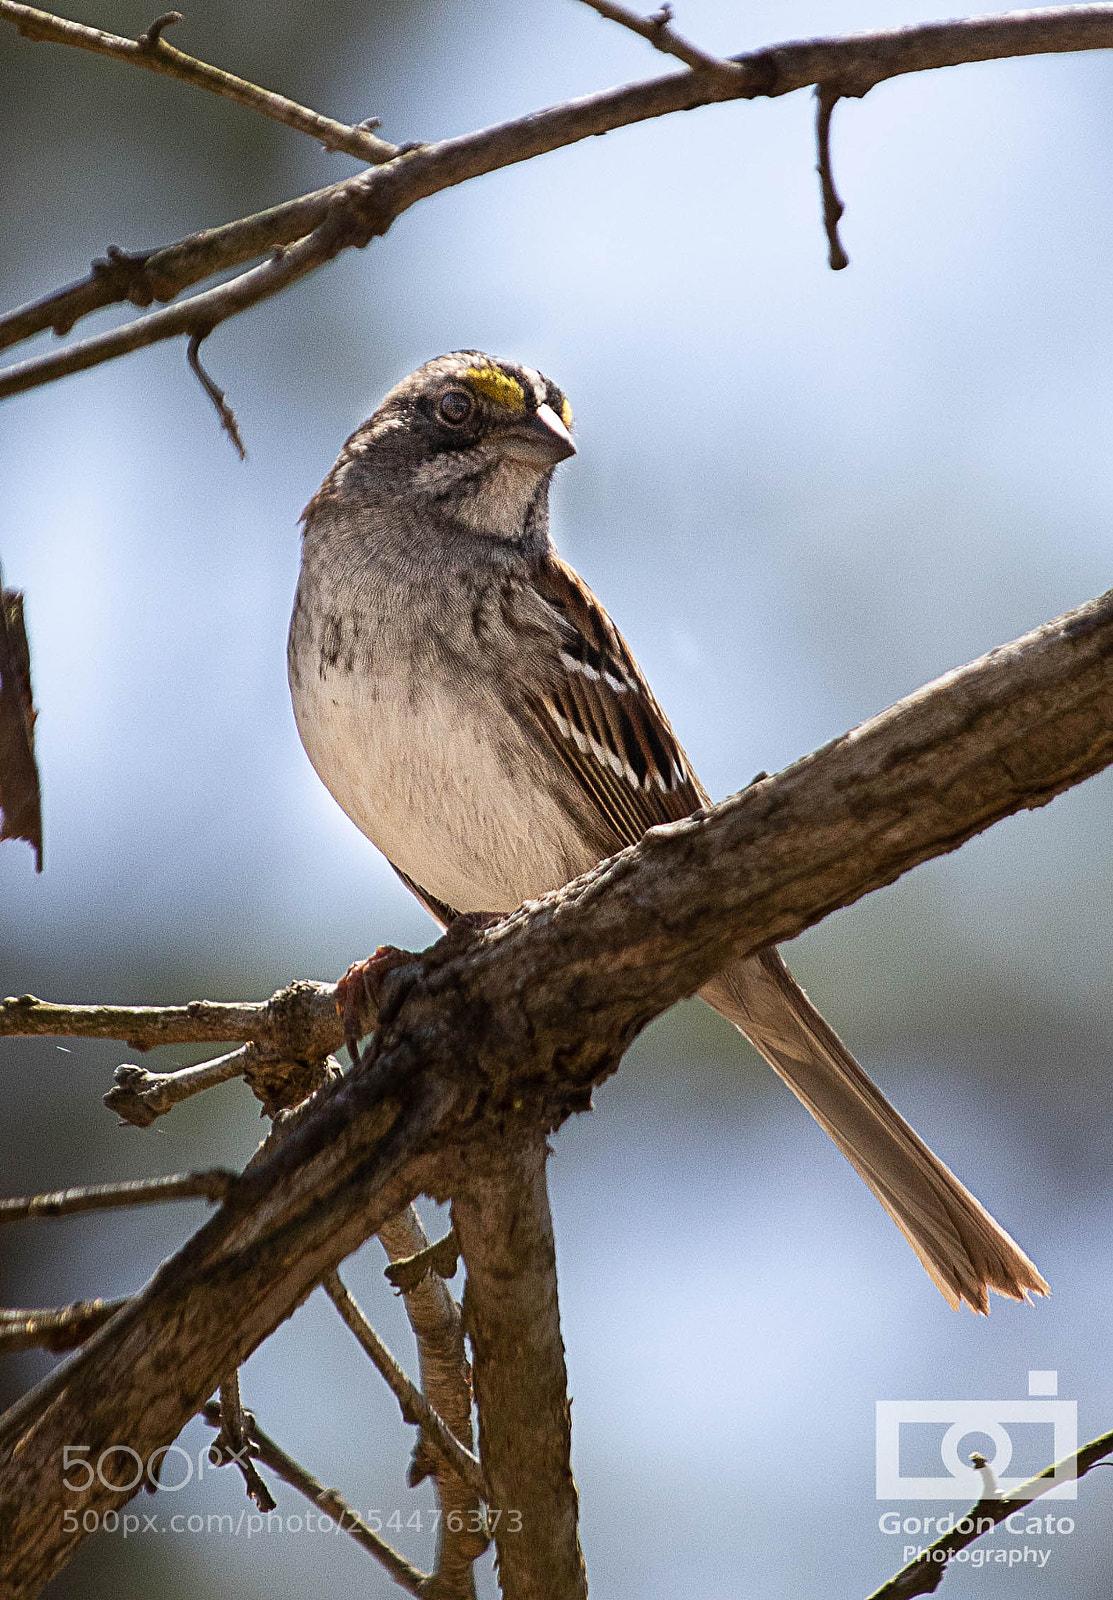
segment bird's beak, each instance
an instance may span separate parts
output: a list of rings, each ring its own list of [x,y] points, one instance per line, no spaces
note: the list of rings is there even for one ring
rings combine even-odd
[[[506,431],[504,453],[508,458],[544,468],[550,467],[576,453],[576,448],[567,428],[549,404],[541,404],[534,413],[518,420]]]

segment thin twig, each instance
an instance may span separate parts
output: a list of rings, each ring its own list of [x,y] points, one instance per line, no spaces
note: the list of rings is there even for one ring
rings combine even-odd
[[[220,1429],[208,1452],[212,1463],[217,1466],[236,1465],[244,1478],[247,1494],[260,1512],[267,1513],[276,1510],[276,1503],[268,1487],[251,1461],[251,1442],[255,1420],[251,1413],[245,1412],[242,1403],[238,1369],[233,1369],[222,1382],[220,1392]]]
[[[323,1279],[323,1287],[344,1321],[384,1379],[398,1401],[403,1418],[409,1424],[420,1427],[431,1445],[439,1452],[477,1498],[485,1498],[485,1487],[480,1462],[476,1456],[460,1442],[418,1388],[411,1381],[372,1327],[336,1272]]]
[[[839,237],[838,226],[845,209],[834,183],[830,154],[830,125],[833,108],[842,93],[830,84],[822,84],[816,90],[817,108],[816,121],[817,171],[820,178],[824,229],[827,237],[829,266],[834,272],[849,266],[849,259]]]
[[[216,1168],[196,1172],[116,1183],[74,1188],[27,1197],[0,1200],[0,1223],[35,1217],[57,1217],[96,1210],[143,1206],[176,1200],[202,1198],[214,1203],[224,1199],[237,1176],[231,1170]]]
[[[365,233],[352,233],[332,251],[365,243],[418,201],[477,177],[627,125],[707,104],[788,93],[820,82],[839,82],[842,95],[863,94],[871,85],[902,74],[1013,56],[1110,48],[1113,44],[1113,2],[934,23],[839,38],[787,42],[732,58],[738,73],[684,72],[597,93],[463,136],[420,147],[374,170],[231,223],[197,233],[160,250],[138,254],[112,251],[82,280],[0,317],[0,349],[15,345],[48,328],[63,333],[98,308],[128,300],[139,305],[170,301],[202,280],[303,240],[321,226],[337,201],[349,206]],[[126,338],[86,341],[75,364],[25,363],[0,374],[0,398],[168,338],[191,333],[204,324],[208,301],[199,295],[179,321],[140,318]],[[225,317],[279,290],[332,257],[316,251],[288,276],[236,279],[235,301],[217,301]]]
[[[181,11],[169,11],[158,16],[138,38],[136,42],[140,49],[146,51],[156,50],[161,42],[161,36],[166,27],[175,25],[183,20]]]
[[[223,1056],[169,1073],[157,1073],[133,1063],[123,1063],[115,1069],[113,1087],[104,1094],[102,1102],[125,1122],[144,1129],[185,1099],[242,1075],[270,1117],[301,1102],[341,1069],[331,1056],[305,1059],[276,1052],[250,1042]]]
[[[122,1063],[115,1070],[113,1087],[104,1094],[103,1103],[123,1121],[139,1127],[147,1127],[178,1104],[198,1093],[243,1075],[257,1047],[248,1043],[221,1057],[169,1073],[156,1073],[136,1064]]]
[[[981,1499],[955,1525],[951,1532],[938,1539],[873,1593],[867,1600],[911,1600],[915,1596],[933,1593],[939,1586],[955,1554],[969,1546],[1019,1508],[1037,1499],[1066,1478],[1083,1476],[1113,1452],[1113,1429],[1082,1446],[1074,1456],[1053,1464],[1009,1493],[1008,1497]],[[961,1527],[969,1522],[969,1530]]]
[[[0,0],[0,21],[12,22],[23,36],[33,41],[59,43],[85,50],[176,78],[259,113],[319,140],[328,150],[344,151],[362,161],[375,164],[392,160],[397,147],[372,135],[365,127],[348,125],[319,114],[291,100],[174,49],[161,38],[162,29],[181,20],[181,13],[169,12],[158,18],[137,41],[118,36],[9,0]]]
[[[190,338],[187,348],[187,362],[215,407],[223,429],[229,437],[242,460],[246,460],[246,451],[234,412],[227,402],[225,393],[216,383],[201,362],[199,352],[201,343],[208,335],[208,331],[195,331]]]
[[[343,1030],[336,1005],[335,985],[299,980],[280,989],[265,1002],[217,1002],[202,999],[177,1006],[66,1005],[45,1001],[30,994],[0,1000],[0,1036],[97,1038],[119,1040],[139,1052],[170,1044],[252,1041],[281,1054],[307,1059],[326,1055],[343,1045]]]
[[[62,1308],[40,1309],[0,1308],[0,1351],[11,1352],[32,1348],[43,1348],[54,1351],[67,1351],[80,1346],[119,1310],[129,1302],[125,1299],[111,1301],[98,1300],[77,1302]]]
[[[424,1587],[429,1577],[417,1569],[369,1528],[335,1489],[327,1488],[306,1469],[302,1467],[265,1433],[253,1418],[251,1425],[249,1447],[251,1454],[292,1487],[320,1508],[344,1531],[381,1563],[396,1583],[419,1600],[429,1592]],[[220,1407],[209,1401],[200,1414],[209,1425],[219,1427],[221,1420]]]
[[[0,372],[0,399],[18,393],[176,336],[194,336],[200,328],[208,332],[227,319],[273,295],[323,264],[356,238],[329,225],[329,217],[306,239],[225,283],[202,292],[177,305],[146,315],[108,333],[79,342],[54,355],[16,364]]]
[[[671,27],[673,9],[670,4],[664,4],[652,15],[644,17],[627,6],[612,0],[582,0],[603,17],[632,31],[644,38],[659,51],[679,59],[694,71],[716,73],[737,76],[740,70],[737,63],[713,55],[699,48],[677,34]]]

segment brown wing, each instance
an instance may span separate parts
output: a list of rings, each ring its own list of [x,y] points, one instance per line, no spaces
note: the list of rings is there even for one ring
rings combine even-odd
[[[546,612],[546,632],[556,648],[544,651],[535,679],[524,686],[526,700],[538,730],[576,780],[616,848],[636,842],[652,826],[688,816],[708,799],[624,639],[584,581],[560,558],[547,557],[533,574],[535,588]]]
[[[440,901],[423,889],[410,877],[392,862],[388,862],[396,874],[427,911],[442,927],[446,928],[462,914]]]

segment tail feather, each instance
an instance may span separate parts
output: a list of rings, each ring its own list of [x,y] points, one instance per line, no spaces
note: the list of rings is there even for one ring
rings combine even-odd
[[[902,1232],[948,1303],[956,1309],[965,1301],[977,1312],[989,1313],[989,1290],[1021,1301],[1050,1289],[1031,1261],[977,1200],[924,1143],[874,1085],[796,983],[779,954],[771,948],[735,964],[705,986],[700,995],[744,1033],[850,1160]]]

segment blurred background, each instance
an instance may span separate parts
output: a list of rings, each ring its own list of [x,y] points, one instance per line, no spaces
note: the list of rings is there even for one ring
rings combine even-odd
[[[5,403],[0,421],[0,552],[6,581],[25,590],[39,707],[47,870],[16,843],[0,848],[0,992],[125,1003],[263,997],[294,976],[332,977],[381,941],[423,946],[434,928],[320,786],[298,744],[285,685],[284,640],[298,562],[298,516],[346,437],[396,379],[436,352],[471,345],[542,367],[572,396],[581,454],[557,475],[554,532],[622,625],[713,795],[780,767],[937,675],[1107,588],[1113,551],[1110,60],[1099,54],[974,66],[900,79],[836,108],[832,141],[850,270],[827,270],[808,96],[706,109],[621,131],[435,197],[398,221],[389,236],[216,332],[204,357],[235,406],[250,454],[240,464],[175,343]],[[588,1571],[599,1597],[864,1595],[901,1564],[909,1537],[880,1531],[882,1512],[937,1515],[950,1506],[874,1498],[874,1402],[1026,1398],[1028,1369],[1055,1369],[1085,1438],[1113,1425],[1109,1042],[1112,782],[1106,774],[831,918],[788,951],[795,970],[885,1090],[1035,1257],[1055,1295],[1034,1309],[997,1302],[989,1322],[949,1311],[868,1191],[757,1058],[705,1008],[681,1007],[641,1038],[591,1114],[562,1129],[550,1164]],[[0,31],[1,299],[14,305],[82,275],[107,246],[150,247],[280,201],[356,169],[303,137],[171,81]],[[647,46],[574,3],[191,0],[173,44],[348,121],[377,114],[391,140],[436,139],[670,67]],[[99,1103],[124,1045],[3,1041],[6,1194],[244,1160],[261,1134],[255,1101],[234,1083],[142,1131],[119,1127]],[[357,1507],[409,1515],[429,1500],[403,1486],[409,1436],[345,1329],[314,1297],[246,1367],[244,1395],[266,1429]],[[318,1591],[396,1592],[350,1540],[287,1532],[249,1540],[205,1535],[89,1540],[50,1594],[292,1596]],[[1,1237],[4,1303],[32,1306],[134,1291],[205,1213],[192,1206],[13,1227]],[[1107,1596],[1111,1479],[1096,1472],[1081,1485],[1071,1534],[997,1538],[992,1548],[1050,1550],[1046,1564],[952,1570],[947,1594],[1002,1593]],[[681,31],[724,53],[802,35],[903,24],[950,12],[949,3],[686,0]],[[411,1369],[412,1351],[374,1243],[346,1266],[349,1282]],[[216,1473],[141,1511],[239,1511],[241,1486]],[[153,14],[131,0],[74,0],[69,15],[135,37]],[[8,1398],[49,1368],[52,1357],[4,1358],[0,1386]],[[1042,1466],[1050,1441],[1018,1435],[1014,1471]],[[402,1528],[400,1547],[428,1563],[430,1536]]]

